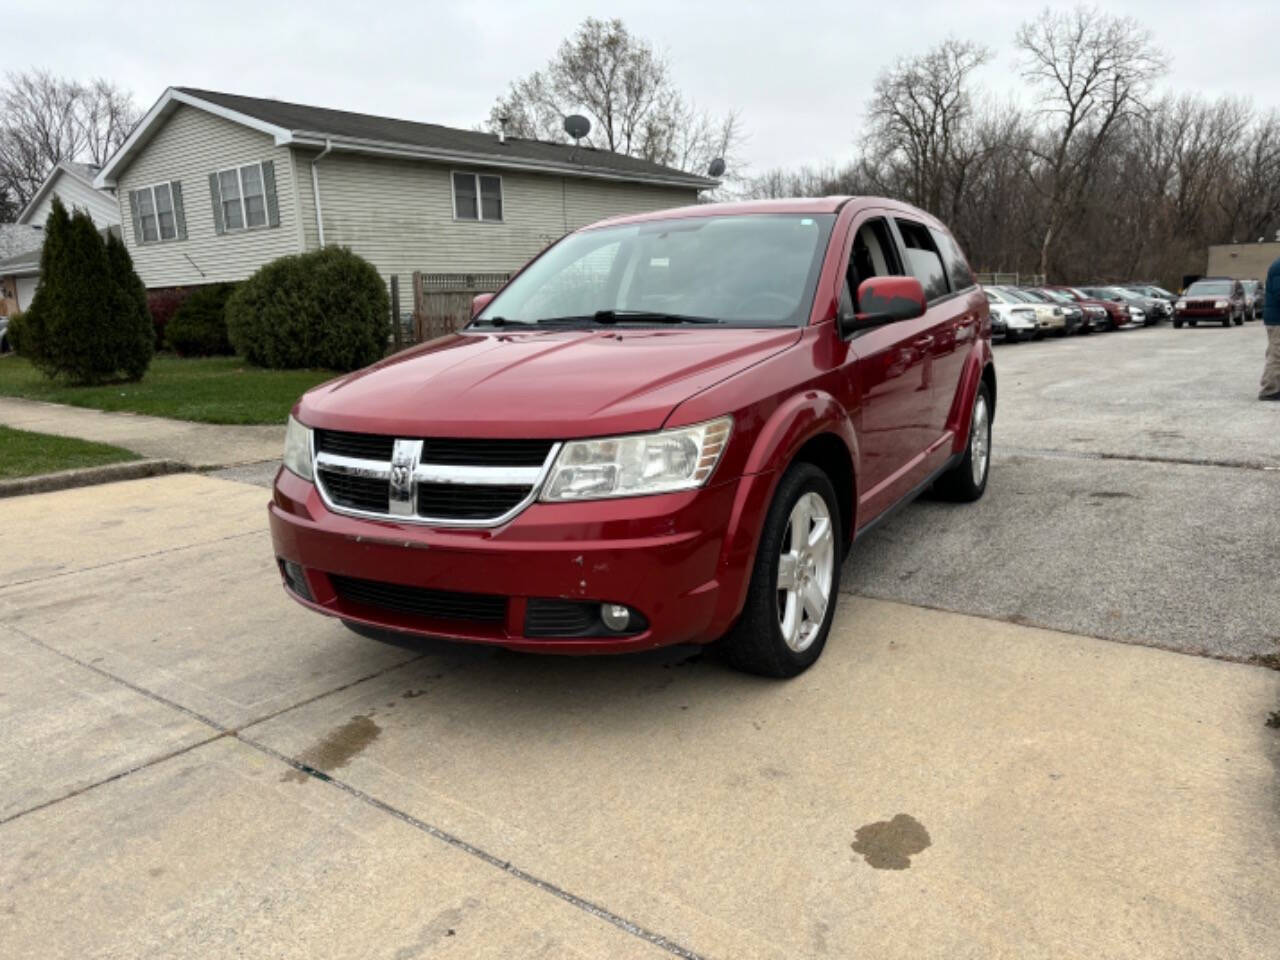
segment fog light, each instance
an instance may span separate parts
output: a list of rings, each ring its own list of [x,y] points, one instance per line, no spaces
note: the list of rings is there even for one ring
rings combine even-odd
[[[615,632],[623,632],[628,628],[631,618],[631,610],[625,605],[607,603],[602,605],[600,613],[602,621],[607,628]]]
[[[279,558],[281,572],[286,583],[291,590],[305,600],[314,601],[302,567],[295,562]]]

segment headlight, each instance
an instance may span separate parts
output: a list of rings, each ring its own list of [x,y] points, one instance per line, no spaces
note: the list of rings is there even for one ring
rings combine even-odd
[[[1178,300],[1176,303],[1176,308],[1180,310],[1185,310],[1187,306],[1187,300]]]
[[[726,417],[700,424],[651,434],[566,442],[561,448],[543,490],[543,501],[570,501],[653,494],[697,488],[705,483],[712,473],[727,443],[732,427],[732,417]]]
[[[307,481],[313,480],[311,430],[290,416],[287,423],[283,461],[285,467]]]
[[[1214,305],[1215,309],[1224,309],[1228,307],[1228,300],[1215,300]]]

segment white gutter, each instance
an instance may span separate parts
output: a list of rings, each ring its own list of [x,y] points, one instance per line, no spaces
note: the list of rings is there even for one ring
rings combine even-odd
[[[323,248],[325,243],[320,191],[317,169],[318,162],[331,152],[332,147],[330,141],[326,138],[324,149],[311,162],[311,176],[319,247]]]

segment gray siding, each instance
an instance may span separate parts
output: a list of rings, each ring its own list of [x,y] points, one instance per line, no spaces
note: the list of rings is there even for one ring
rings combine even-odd
[[[1207,276],[1224,276],[1236,279],[1264,279],[1270,266],[1280,255],[1280,242],[1259,242],[1209,246]]]
[[[97,190],[59,169],[51,188],[31,211],[23,222],[41,226],[45,223],[51,210],[54,197],[58,195],[69,212],[75,207],[86,210],[97,227],[104,228],[120,223],[120,216],[116,199],[109,192]]]
[[[163,126],[137,158],[120,176],[117,188],[123,234],[139,274],[147,288],[242,280],[262,265],[283,255],[300,252],[300,238],[290,149],[276,146],[270,136],[184,105]],[[274,161],[281,225],[216,235],[208,175],[216,170],[266,160]],[[182,183],[188,239],[139,244],[135,237],[128,202],[129,190],[173,179]]]
[[[326,243],[347,246],[373,263],[382,275],[428,272],[504,272],[514,270],[566,232],[607,217],[691,204],[697,201],[696,190],[495,170],[503,179],[504,218],[502,222],[454,221],[450,167],[422,162],[332,152],[317,164]],[[319,246],[309,168],[315,153],[294,151],[303,241],[308,250]]]

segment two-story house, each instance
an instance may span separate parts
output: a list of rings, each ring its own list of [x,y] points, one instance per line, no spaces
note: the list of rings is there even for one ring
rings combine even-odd
[[[372,262],[384,278],[414,273],[509,273],[568,231],[608,216],[688,204],[717,181],[611,152],[190,88],[169,88],[95,178],[98,188],[115,188],[122,215],[123,234],[141,278],[149,289],[241,280],[272,259],[333,244],[345,246]]]

